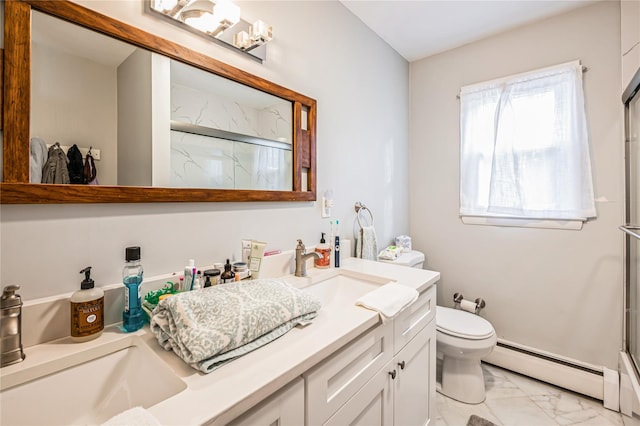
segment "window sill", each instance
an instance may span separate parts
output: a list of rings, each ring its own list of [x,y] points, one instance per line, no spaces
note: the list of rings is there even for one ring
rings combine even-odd
[[[510,227],[539,228],[552,229],[581,230],[584,222],[583,220],[554,220],[534,219],[518,218],[496,217],[472,216],[460,216],[463,223],[469,225],[484,225]]]

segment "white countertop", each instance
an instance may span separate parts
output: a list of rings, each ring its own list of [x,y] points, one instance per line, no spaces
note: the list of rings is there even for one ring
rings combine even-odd
[[[164,425],[202,424],[209,422],[224,424],[232,420],[318,363],[361,334],[379,323],[379,315],[375,312],[355,305],[356,284],[323,301],[323,306],[311,324],[303,328],[295,328],[273,342],[241,357],[208,374],[193,369],[172,352],[166,351],[161,347],[147,326],[135,333],[123,333],[115,326],[110,327],[97,339],[81,344],[67,343],[62,339],[28,348],[25,362],[1,369],[3,376],[35,365],[45,359],[67,355],[82,348],[133,335],[139,336],[175,373],[188,386],[185,390],[147,409]],[[357,278],[361,275],[370,278],[374,276],[378,284],[394,281],[422,292],[439,281],[440,274],[436,272],[353,258],[346,258],[341,268],[324,270],[309,268],[307,278],[284,277],[292,285],[303,287],[338,274]],[[314,291],[322,291],[321,282]]]

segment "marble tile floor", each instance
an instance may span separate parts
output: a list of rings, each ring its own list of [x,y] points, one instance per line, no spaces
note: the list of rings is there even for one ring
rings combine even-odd
[[[640,426],[640,420],[627,417],[603,407],[602,402],[501,368],[483,363],[486,392],[486,399],[483,403],[474,405],[461,403],[437,393],[437,412],[435,426],[465,426],[471,414],[480,416],[498,425],[507,426],[587,425],[604,426]]]

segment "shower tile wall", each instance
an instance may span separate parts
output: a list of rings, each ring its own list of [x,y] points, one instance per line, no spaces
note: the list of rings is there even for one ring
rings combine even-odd
[[[171,185],[183,187],[203,187],[227,189],[287,189],[292,187],[291,167],[292,159],[291,151],[187,133],[171,131]],[[171,119],[212,128],[290,143],[292,125],[290,104],[283,103],[258,109],[245,106],[235,101],[173,83],[171,89]]]

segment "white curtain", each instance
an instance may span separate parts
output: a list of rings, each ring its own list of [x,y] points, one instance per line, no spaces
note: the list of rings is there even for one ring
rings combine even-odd
[[[460,215],[552,219],[575,219],[582,220],[596,216],[582,84],[582,68],[579,61],[462,88],[461,93]]]

